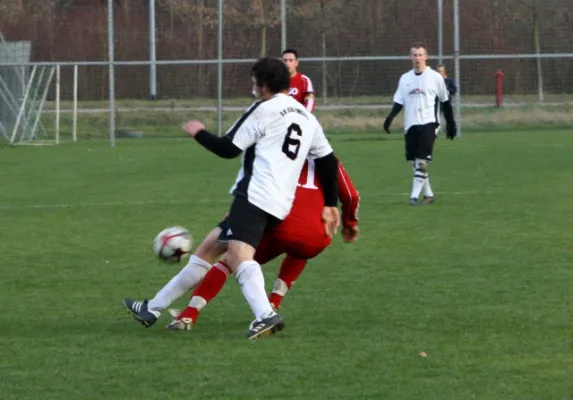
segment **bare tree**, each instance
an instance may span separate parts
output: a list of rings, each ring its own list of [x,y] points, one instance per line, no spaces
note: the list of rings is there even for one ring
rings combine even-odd
[[[246,21],[250,22],[251,25],[259,29],[260,33],[260,47],[259,56],[263,57],[267,55],[267,33],[268,29],[278,26],[280,23],[280,17],[279,2],[275,0],[252,0],[249,7],[246,16]]]
[[[8,21],[17,18],[20,14],[24,12],[24,6],[22,0],[2,0],[0,3],[0,20],[4,20]]]

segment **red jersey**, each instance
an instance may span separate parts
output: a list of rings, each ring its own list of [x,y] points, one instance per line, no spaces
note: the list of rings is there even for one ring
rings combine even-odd
[[[290,78],[290,86],[289,95],[305,106],[305,107],[309,112],[313,112],[315,104],[314,102],[314,98],[307,98],[309,95],[314,94],[314,89],[311,80],[305,74],[298,73]]]
[[[331,238],[326,235],[324,225],[322,221],[322,213],[324,206],[323,191],[315,175],[314,161],[307,160],[302,169],[293,205],[289,214],[282,222],[265,233],[256,251],[255,258],[261,265],[284,253],[302,259],[310,259],[321,253],[331,242]],[[338,176],[339,196],[342,203],[342,226],[355,226],[358,221],[357,211],[359,204],[359,195],[343,166],[339,160],[339,172]]]
[[[293,205],[289,214],[283,222],[292,219],[299,219],[309,221],[315,219],[319,220],[322,227],[324,227],[321,219],[324,206],[324,200],[322,188],[315,175],[315,166],[313,160],[307,160],[302,169]],[[342,163],[339,160],[338,165],[339,169],[338,178],[339,198],[342,204],[342,225],[352,227],[356,225],[358,221],[357,213],[359,204],[359,195]]]

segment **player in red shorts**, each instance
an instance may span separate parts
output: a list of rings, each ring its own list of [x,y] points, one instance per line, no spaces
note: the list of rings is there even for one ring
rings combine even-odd
[[[307,160],[301,173],[292,209],[287,218],[278,225],[266,232],[256,251],[255,260],[262,265],[286,253],[269,299],[274,309],[278,309],[283,298],[305,268],[307,261],[319,255],[331,242],[331,238],[326,234],[321,215],[324,205],[322,190],[315,178],[313,160]],[[170,329],[187,330],[195,324],[201,309],[206,305],[219,293],[231,272],[223,260],[214,265],[193,292],[188,306],[166,327]],[[343,238],[347,242],[354,242],[358,237],[357,214],[359,196],[342,164],[339,161],[339,196],[342,203]],[[220,240],[225,241],[225,229],[224,222],[219,225],[222,229]]]
[[[285,63],[290,74],[290,86],[289,95],[296,99],[300,103],[310,112],[314,112],[315,105],[314,90],[312,82],[309,77],[297,71],[299,63],[297,50],[291,49],[287,49],[283,51],[282,56],[283,62]]]

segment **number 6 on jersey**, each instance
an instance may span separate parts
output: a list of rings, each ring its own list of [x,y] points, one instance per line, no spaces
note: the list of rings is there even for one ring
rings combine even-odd
[[[295,135],[293,138],[293,133],[299,136],[302,136],[302,130],[300,126],[296,123],[292,123],[287,129],[287,133],[284,140],[282,148],[283,153],[291,160],[295,160],[298,155],[301,143],[299,139],[297,139]],[[294,147],[294,151],[290,149]]]

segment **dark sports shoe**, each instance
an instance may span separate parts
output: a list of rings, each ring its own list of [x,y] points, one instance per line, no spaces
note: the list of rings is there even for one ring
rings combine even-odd
[[[410,198],[409,201],[409,205],[412,206],[416,206],[418,203],[418,199],[414,198]]]
[[[271,335],[282,330],[285,325],[283,319],[277,314],[272,315],[259,321],[255,321],[251,325],[249,329],[248,335],[248,339],[251,340],[257,339],[266,336]]]
[[[148,300],[140,301],[135,301],[131,299],[127,298],[124,301],[124,305],[125,307],[133,317],[136,320],[141,323],[144,327],[148,328],[155,324],[159,316],[159,313],[148,310]]]
[[[433,196],[424,196],[422,201],[421,204],[424,205],[432,204],[436,201],[435,200]]]

